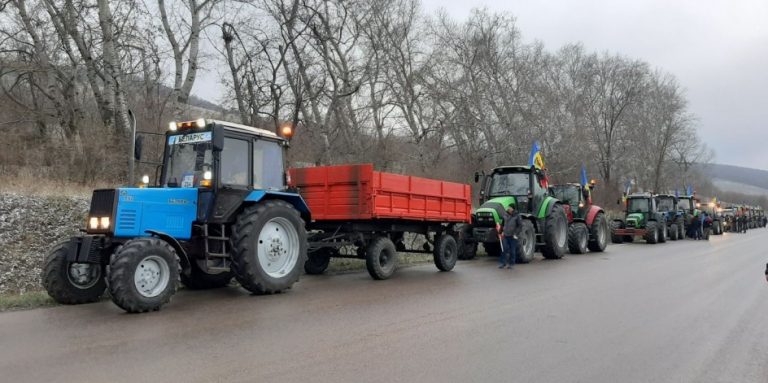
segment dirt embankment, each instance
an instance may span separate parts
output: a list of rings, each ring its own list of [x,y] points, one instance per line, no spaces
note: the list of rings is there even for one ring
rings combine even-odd
[[[63,197],[24,195],[0,191],[0,294],[29,292],[42,289],[40,280],[43,261],[46,253],[56,242],[65,240],[74,235],[83,227],[89,206],[89,198],[79,197]]]

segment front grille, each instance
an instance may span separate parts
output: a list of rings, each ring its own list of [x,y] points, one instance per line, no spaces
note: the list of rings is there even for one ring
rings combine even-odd
[[[116,223],[119,230],[125,230],[127,231],[134,230],[136,226],[137,215],[137,211],[134,209],[120,209],[118,218]]]
[[[116,189],[100,189],[93,192],[89,214],[90,217],[112,217],[115,203],[115,197]]]

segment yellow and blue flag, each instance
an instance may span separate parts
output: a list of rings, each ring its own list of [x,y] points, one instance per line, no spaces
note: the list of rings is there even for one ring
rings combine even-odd
[[[539,169],[544,169],[545,167],[543,158],[540,147],[538,141],[534,141],[531,151],[529,159],[529,166],[533,166]]]

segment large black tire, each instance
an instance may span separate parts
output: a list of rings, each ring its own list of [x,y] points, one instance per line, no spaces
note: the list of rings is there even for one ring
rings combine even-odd
[[[62,242],[55,245],[45,258],[42,274],[42,282],[48,294],[57,302],[61,304],[80,304],[98,301],[106,289],[104,265],[94,264],[74,264],[67,261],[68,242]],[[77,276],[72,275],[77,272]]]
[[[589,235],[588,230],[585,223],[581,222],[576,222],[569,225],[568,236],[568,246],[570,254],[583,254],[587,252],[588,239]]]
[[[334,248],[325,247],[308,254],[308,257],[304,264],[304,269],[307,275],[319,275],[324,273],[327,269],[330,263],[331,257],[338,255],[338,250]]]
[[[483,246],[488,257],[499,257],[501,254],[501,247],[500,242],[485,242],[484,241]]]
[[[607,246],[609,235],[609,229],[607,220],[604,213],[598,213],[595,217],[590,228],[590,239],[588,243],[588,249],[593,252],[603,252]]]
[[[444,234],[437,237],[433,253],[434,262],[437,268],[441,271],[451,271],[457,262],[458,248],[455,238],[452,235]]]
[[[670,239],[673,241],[677,241],[679,238],[678,225],[674,224],[673,224],[669,226],[670,234]]]
[[[472,225],[464,225],[458,232],[457,244],[459,249],[458,258],[460,260],[470,260],[475,258],[476,256],[478,244],[473,240],[472,231]]]
[[[255,294],[269,294],[278,293],[288,289],[298,280],[307,257],[307,246],[305,224],[297,210],[290,204],[281,200],[267,200],[244,209],[238,216],[233,229],[232,239],[233,243],[232,268],[238,282],[245,288]]]
[[[685,240],[687,235],[685,229],[684,218],[680,217],[675,221],[677,222],[678,230],[678,238],[681,240]]]
[[[656,221],[648,221],[646,225],[646,232],[645,239],[648,244],[656,244],[659,240],[659,236],[658,225]]]
[[[371,240],[366,249],[366,266],[370,276],[376,280],[383,280],[389,278],[396,270],[398,262],[398,255],[393,242],[389,238],[381,236]]]
[[[527,219],[523,219],[519,234],[518,235],[518,245],[516,255],[516,263],[521,264],[526,264],[531,262],[534,258],[535,253],[536,241],[535,229],[533,223]]]
[[[195,260],[192,259],[190,275],[187,276],[182,273],[180,276],[182,285],[191,290],[201,290],[219,288],[227,286],[233,277],[233,273],[231,271],[223,272],[216,274],[210,274],[203,271]]]
[[[616,230],[621,229],[625,226],[624,225],[622,221],[615,220],[611,222],[611,239],[612,243],[616,244],[620,244],[624,242],[624,236],[622,235],[615,234]]]
[[[176,252],[168,243],[160,238],[138,238],[130,240],[117,249],[110,263],[107,279],[110,293],[113,303],[130,313],[138,313],[158,310],[164,305],[168,303],[177,290],[180,282],[180,263]]]
[[[542,255],[548,259],[559,259],[563,257],[567,250],[568,230],[568,226],[567,217],[562,206],[556,203],[553,207],[550,213],[546,218],[544,228],[544,243],[541,248]]]
[[[661,243],[666,243],[668,236],[668,228],[665,222],[661,221],[659,225],[659,235],[658,242]]]

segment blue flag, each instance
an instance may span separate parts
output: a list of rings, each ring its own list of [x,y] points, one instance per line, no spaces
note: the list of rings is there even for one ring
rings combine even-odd
[[[587,175],[586,168],[583,164],[582,166],[581,171],[581,183],[583,187],[589,186],[588,185],[589,183]]]
[[[678,198],[680,197],[679,192],[679,191],[676,187],[675,192],[675,197]]]
[[[693,189],[691,185],[687,185],[686,188],[686,195],[689,196],[693,195]]]

